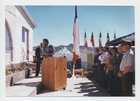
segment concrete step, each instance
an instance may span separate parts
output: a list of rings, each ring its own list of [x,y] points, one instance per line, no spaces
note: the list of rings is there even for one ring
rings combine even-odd
[[[26,65],[28,68],[32,68],[33,71],[37,70],[36,69],[36,63],[26,63]]]
[[[28,68],[32,68],[32,73],[36,73],[36,63],[26,63],[26,65]]]
[[[15,83],[14,85],[6,88],[6,96],[12,96],[10,97],[15,96],[15,97],[18,96],[36,96],[42,88],[41,81],[41,75],[40,73],[38,77],[34,77],[35,74],[34,73],[31,77]]]
[[[32,74],[32,68],[28,68],[28,69],[20,71],[20,72],[15,73],[5,76],[6,82],[6,87],[12,86],[13,84],[20,81],[25,79],[26,78],[30,77]]]

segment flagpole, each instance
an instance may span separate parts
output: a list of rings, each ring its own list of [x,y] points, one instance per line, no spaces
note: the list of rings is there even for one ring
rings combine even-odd
[[[87,62],[85,62],[85,72],[87,72],[86,65]],[[85,46],[85,48],[85,53],[87,57],[86,48]]]
[[[94,60],[95,47],[94,43],[92,42],[94,41],[93,37],[94,39],[93,32],[92,30],[91,40],[93,41],[91,41],[93,48],[92,49],[92,54],[93,52],[92,56]]]
[[[93,50],[92,50],[93,54],[94,54],[94,45],[93,48],[92,48]],[[92,31],[92,34],[93,34],[93,31]],[[94,55],[93,55],[94,56]]]
[[[93,47],[93,58],[94,60],[94,55],[95,51],[94,53],[95,48],[94,50],[95,47]]]
[[[76,61],[80,54],[79,53],[80,37],[79,39],[79,26],[78,21],[77,17],[78,19],[77,14],[77,6],[75,6],[75,15],[74,19],[73,32],[73,74],[71,78],[76,80],[77,79],[75,75],[74,74],[74,70]]]
[[[75,75],[74,76],[74,71],[75,65],[73,65],[73,74],[71,78],[72,79],[77,79]]]

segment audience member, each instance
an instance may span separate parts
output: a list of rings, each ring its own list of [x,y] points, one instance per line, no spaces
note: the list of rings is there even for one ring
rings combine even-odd
[[[131,49],[131,43],[129,42],[126,42],[122,43],[122,48],[124,52],[124,54],[122,58],[122,60],[120,66],[120,72],[118,73],[118,77],[122,78],[121,79],[122,88],[122,92],[124,96],[128,96],[132,95],[132,89],[133,75],[133,71],[135,70],[134,65],[135,61],[134,60],[134,54],[132,50]]]
[[[106,45],[103,49],[104,52],[100,55],[98,59],[100,60],[100,65],[101,63],[100,67],[101,77],[101,87],[103,88],[107,88],[108,85],[107,84],[104,77],[105,77],[105,74],[104,67],[106,64],[106,62],[108,58],[108,51],[109,49]]]
[[[122,48],[121,44],[119,45],[118,46],[118,53],[119,53],[117,57],[113,60],[114,69],[115,83],[115,95],[117,96],[121,96],[122,94],[121,80],[118,76],[118,74],[120,66],[121,61],[124,54]]]

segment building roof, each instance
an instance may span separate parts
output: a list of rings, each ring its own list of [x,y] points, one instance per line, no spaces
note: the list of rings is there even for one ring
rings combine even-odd
[[[123,36],[111,41],[106,43],[107,46],[118,46],[116,45],[120,44],[125,41],[131,41],[132,42],[132,46],[135,46],[135,32],[134,31],[133,33]]]
[[[34,29],[37,25],[36,24],[29,13],[25,6],[21,5],[19,7],[21,8],[29,20],[31,24],[33,27]]]

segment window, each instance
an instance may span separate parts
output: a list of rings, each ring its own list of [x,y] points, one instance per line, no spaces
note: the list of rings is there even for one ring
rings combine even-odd
[[[22,27],[22,42],[25,42],[25,29],[26,28]]]

